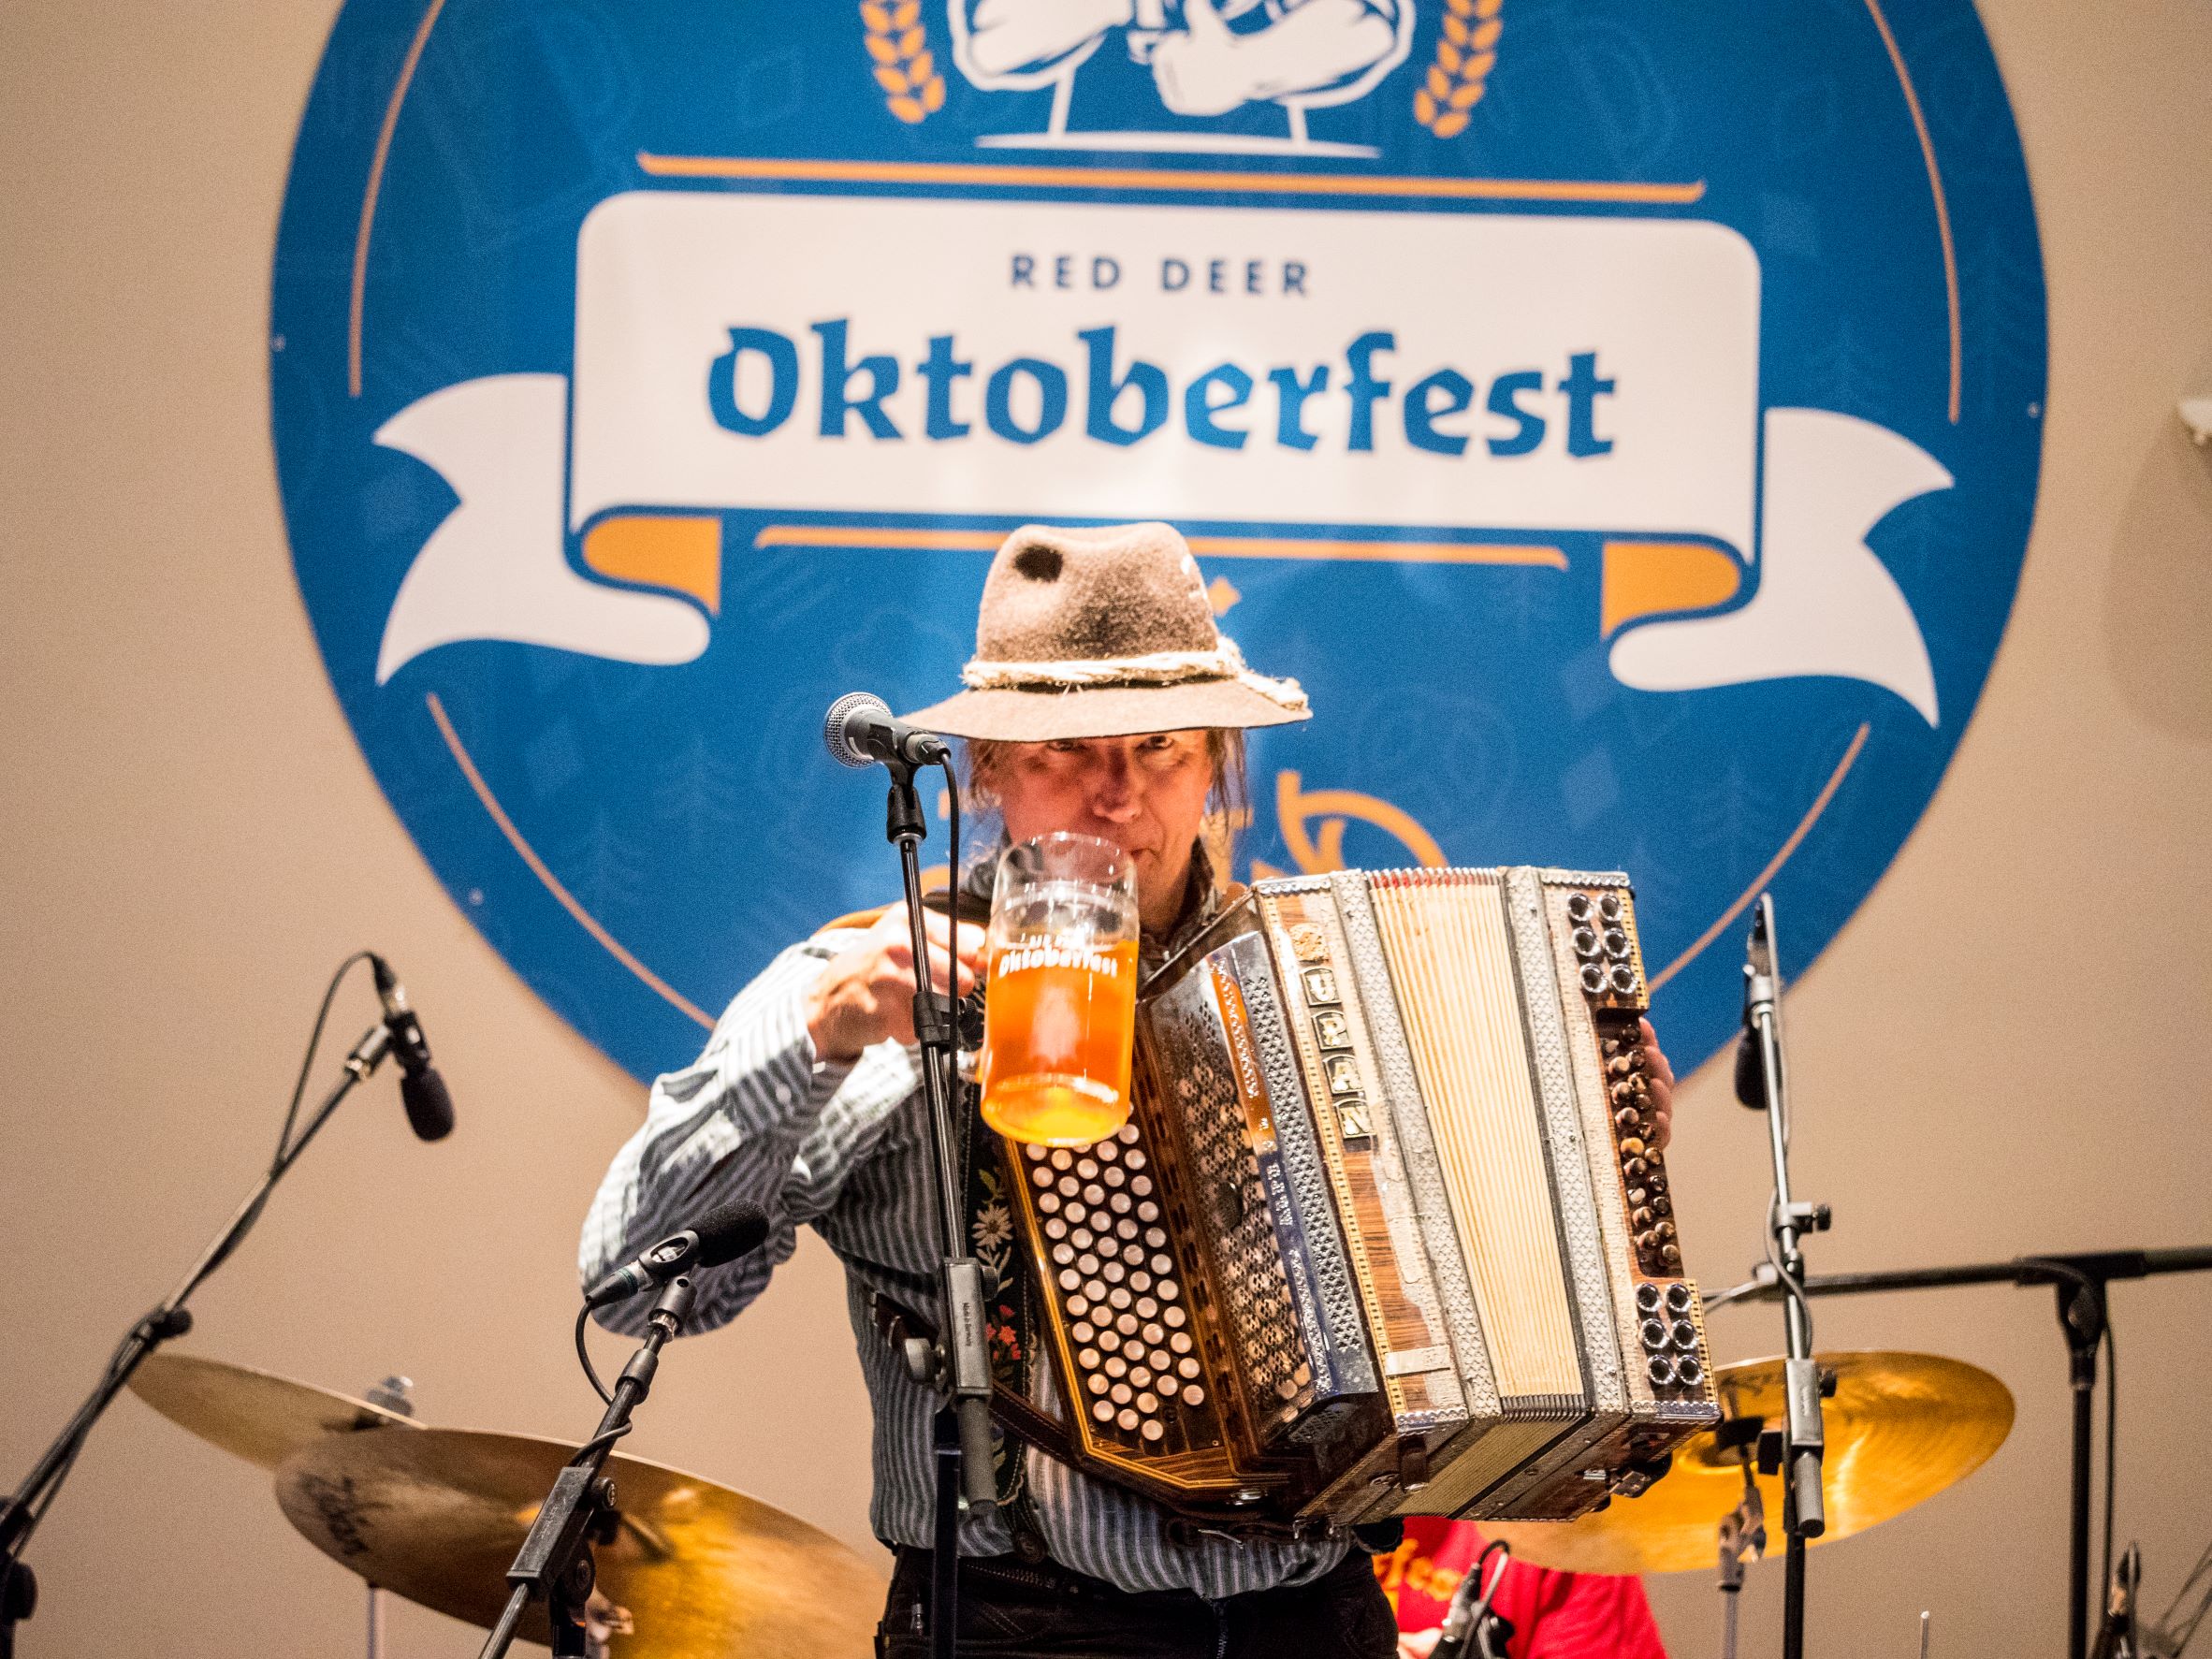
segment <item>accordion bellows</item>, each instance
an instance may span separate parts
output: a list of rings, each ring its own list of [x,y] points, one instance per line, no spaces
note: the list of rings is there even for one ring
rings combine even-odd
[[[1664,1157],[1648,1144],[1648,1094],[1637,1022],[1649,1003],[1626,878],[1521,867],[1337,874],[1259,881],[1145,983],[1140,997],[1132,1119],[1115,1139],[1086,1149],[1018,1147],[1021,1225],[1044,1285],[1045,1327],[1078,1464],[1205,1523],[1327,1528],[1415,1513],[1564,1520],[1657,1478],[1674,1444],[1718,1420],[1697,1296],[1682,1267]]]

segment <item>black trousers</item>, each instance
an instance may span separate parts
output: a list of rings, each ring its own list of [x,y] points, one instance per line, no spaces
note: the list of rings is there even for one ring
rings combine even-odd
[[[1355,1548],[1339,1565],[1311,1583],[1209,1602],[1189,1592],[1130,1593],[1047,1562],[1033,1566],[1011,1555],[964,1559],[961,1564],[957,1651],[967,1659],[1394,1659],[1397,1650],[1396,1623],[1365,1551]],[[899,1551],[877,1645],[878,1659],[926,1659],[931,1553],[904,1548]]]

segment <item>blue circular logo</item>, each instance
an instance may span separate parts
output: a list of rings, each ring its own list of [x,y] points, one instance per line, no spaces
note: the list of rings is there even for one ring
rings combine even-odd
[[[689,1058],[724,1001],[785,942],[896,891],[878,787],[820,753],[821,711],[855,687],[911,708],[955,686],[991,548],[1019,522],[1171,519],[1191,539],[1223,627],[1257,668],[1302,681],[1317,718],[1258,736],[1236,874],[1526,861],[1629,870],[1669,1047],[1700,1059],[1735,1028],[1739,925],[1757,891],[1776,889],[1787,968],[1801,972],[1868,895],[1928,804],[1973,710],[2014,600],[2035,497],[2045,375],[2045,296],[2031,200],[2002,82],[1969,0],[1654,7],[1641,0],[865,0],[840,5],[347,0],[302,122],[275,255],[271,371],[276,455],[298,581],[336,691],[382,787],[456,901],[540,996],[640,1078]]]

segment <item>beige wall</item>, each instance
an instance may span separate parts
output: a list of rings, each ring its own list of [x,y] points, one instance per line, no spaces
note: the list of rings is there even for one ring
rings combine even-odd
[[[371,940],[405,966],[460,1106],[460,1130],[436,1149],[411,1141],[385,1079],[336,1121],[237,1260],[200,1296],[195,1349],[345,1388],[403,1369],[436,1421],[546,1433],[577,1431],[591,1405],[566,1352],[575,1226],[606,1157],[637,1119],[640,1092],[526,992],[444,896],[371,780],[325,681],[292,582],[272,486],[263,363],[270,241],[294,129],[332,4],[48,6],[0,4],[0,702],[6,891],[0,971],[0,1477],[12,1482],[92,1376],[114,1334],[167,1288],[264,1157],[318,984],[345,950]],[[2212,1238],[2201,1055],[2212,995],[2205,821],[2212,808],[2212,468],[2178,434],[2176,396],[2212,388],[2212,22],[2203,0],[1986,0],[2031,165],[2049,269],[2052,381],[2043,501],[2016,619],[1948,781],[1894,869],[1794,1000],[1799,1186],[1839,1211],[1814,1266],[1835,1270]],[[26,1655],[344,1653],[357,1638],[357,1586],[288,1531],[260,1477],[124,1400],[103,1426],[35,1550],[48,1605],[24,1636]],[[1928,1607],[1938,1652],[2055,1652],[2064,1525],[2064,1366],[2045,1296],[1988,1290],[1823,1306],[1821,1343],[1939,1350],[1994,1370],[2020,1404],[2011,1443],[1973,1479],[1905,1519],[1814,1556],[1820,1652],[1906,1655]],[[810,1238],[753,1314],[675,1357],[633,1445],[752,1491],[865,1546],[866,1417],[832,1260]],[[2143,1538],[2158,1603],[2212,1529],[2212,1281],[2123,1287],[2121,1536]],[[1686,1091],[1678,1159],[1692,1258],[1719,1284],[1753,1258],[1766,1187],[1762,1129],[1710,1068]],[[1702,1575],[1652,1587],[1677,1653],[1710,1651],[1718,1607]],[[404,1656],[475,1652],[459,1625],[402,1608],[391,1650]],[[1714,1316],[1724,1356],[1773,1350],[1778,1316],[1763,1307]],[[1773,1651],[1780,1566],[1754,1573],[1747,1652]]]

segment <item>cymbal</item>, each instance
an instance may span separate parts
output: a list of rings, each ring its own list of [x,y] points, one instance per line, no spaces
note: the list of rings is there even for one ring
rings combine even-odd
[[[1824,1403],[1826,1531],[1812,1546],[1853,1535],[1903,1512],[1967,1476],[1999,1448],[2014,1421],[2014,1401],[2004,1385],[1984,1370],[1945,1357],[1892,1351],[1846,1351],[1815,1356],[1839,1375],[1835,1397]],[[1724,1449],[1709,1431],[1678,1446],[1670,1472],[1638,1498],[1614,1498],[1608,1508],[1569,1522],[1479,1522],[1486,1536],[1506,1539],[1515,1556],[1545,1568],[1610,1574],[1717,1570],[1719,1523],[1743,1498],[1742,1450]],[[1729,1418],[1758,1416],[1770,1428],[1783,1424],[1783,1361],[1774,1358],[1723,1367],[1714,1378],[1721,1404]],[[1770,1553],[1783,1549],[1782,1477],[1761,1477],[1753,1473],[1763,1502]]]
[[[149,1356],[133,1375],[129,1387],[155,1409],[199,1437],[270,1471],[297,1451],[330,1436],[386,1427],[418,1429],[414,1420],[365,1402],[263,1371],[172,1350]]]
[[[634,1634],[613,1637],[614,1659],[689,1659],[690,1655],[742,1652],[755,1659],[803,1659],[870,1652],[886,1581],[853,1551],[821,1531],[755,1499],[665,1465],[616,1454],[607,1463],[622,1521],[613,1543],[595,1548],[599,1594],[628,1613]],[[414,1433],[353,1435],[318,1440],[289,1458],[277,1472],[277,1499],[288,1520],[312,1542],[355,1573],[410,1600],[483,1627],[496,1623],[510,1593],[504,1575],[572,1447],[549,1439],[428,1428]],[[542,1602],[521,1623],[525,1640],[550,1641]]]

